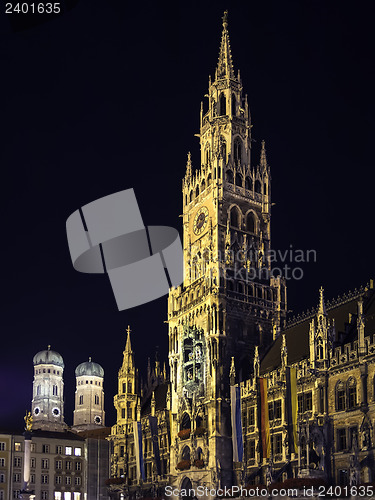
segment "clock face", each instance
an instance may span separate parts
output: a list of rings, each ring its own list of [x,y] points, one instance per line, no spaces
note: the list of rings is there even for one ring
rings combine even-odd
[[[208,215],[209,213],[207,207],[203,206],[197,211],[197,212],[195,216],[194,221],[193,229],[195,234],[198,235],[202,233],[205,229],[207,225],[208,221]]]
[[[52,409],[52,412],[53,416],[58,417],[60,415],[60,411],[59,408],[56,407]]]
[[[101,417],[98,415],[97,414],[94,418],[94,422],[97,424],[100,424],[101,422]]]

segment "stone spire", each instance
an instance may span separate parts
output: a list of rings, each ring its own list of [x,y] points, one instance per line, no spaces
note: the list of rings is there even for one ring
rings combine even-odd
[[[189,150],[187,157],[188,157],[186,167],[186,178],[191,178],[192,174],[192,164],[191,157],[191,153]]]
[[[230,44],[228,28],[228,11],[225,11],[223,18],[223,28],[220,48],[218,64],[216,74],[218,78],[225,78],[225,77],[235,79]]]
[[[324,297],[324,290],[322,286],[319,290],[320,295],[319,302],[318,314],[326,315],[326,311]]]
[[[128,327],[126,331],[127,333],[127,337],[125,349],[125,352],[130,353],[128,352],[132,352],[131,345],[130,334],[131,330],[129,324]]]
[[[265,141],[263,140],[262,139],[261,145],[260,164],[261,170],[267,170],[267,162],[265,145]]]

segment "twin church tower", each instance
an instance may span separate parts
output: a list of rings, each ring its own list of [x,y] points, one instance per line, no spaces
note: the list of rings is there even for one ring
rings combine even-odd
[[[34,370],[33,396],[32,403],[33,428],[51,431],[65,431],[68,427],[64,420],[64,400],[63,396],[64,386],[63,378],[64,364],[62,356],[48,347],[47,350],[38,352],[33,358]],[[81,363],[75,370],[76,380],[75,406],[73,424],[73,431],[87,430],[104,425],[105,414],[104,409],[104,391],[103,387],[104,371],[102,367],[89,358],[88,362]]]

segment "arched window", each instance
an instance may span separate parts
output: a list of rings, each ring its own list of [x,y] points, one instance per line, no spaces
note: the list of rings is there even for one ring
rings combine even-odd
[[[217,115],[217,109],[216,102],[213,98],[212,102],[213,116],[216,117]]]
[[[265,181],[264,186],[264,194],[267,195],[267,184]]]
[[[258,180],[256,180],[255,183],[255,192],[257,193],[261,193],[261,182]]]
[[[254,214],[251,212],[249,212],[246,217],[246,229],[248,232],[255,233],[256,231],[256,227],[255,223]]]
[[[323,341],[321,336],[319,336],[317,340],[317,358],[318,360],[322,360],[324,358],[324,354]]]
[[[236,186],[241,187],[242,187],[242,176],[238,173],[236,173],[235,180]]]
[[[234,92],[232,95],[232,115],[235,116],[236,116],[236,98]]]
[[[196,193],[195,194],[197,198],[199,195],[199,186],[197,186],[196,189]]]
[[[241,162],[242,156],[242,142],[237,136],[234,141],[234,160],[237,164],[237,162]]]
[[[227,282],[227,288],[229,291],[233,291],[234,289],[234,284],[232,280],[230,279],[228,279]]]
[[[211,174],[209,174],[207,180],[207,185],[208,187],[211,183],[212,179]]]
[[[185,446],[183,449],[182,454],[182,460],[186,460],[190,462],[190,450],[189,446]]]
[[[83,395],[80,395],[79,398],[79,405],[83,405]]]
[[[129,380],[128,385],[128,393],[132,393],[132,384]]]
[[[193,198],[193,192],[191,189],[189,196],[189,201],[192,202]]]
[[[57,395],[56,396],[58,395],[58,389],[57,385],[53,385],[53,395]]]
[[[342,382],[338,382],[336,386],[336,407],[337,411],[342,411],[346,409],[346,400],[345,387],[343,383]]]
[[[231,170],[227,170],[226,173],[226,178],[227,182],[231,183],[232,185],[234,182],[233,172]]]
[[[122,392],[125,393],[126,393],[126,384],[124,381],[122,384]]]
[[[220,115],[226,115],[226,98],[224,93],[221,93],[219,100],[220,104]]]
[[[230,224],[232,227],[236,227],[239,228],[239,216],[238,209],[235,207],[234,206],[231,210],[230,215]]]
[[[97,395],[95,395],[95,405],[99,405],[99,396]]]
[[[189,429],[191,429],[191,421],[190,416],[186,413],[184,413],[182,417],[181,423],[180,426],[180,430]]]
[[[205,190],[206,185],[205,184],[205,180],[203,180],[201,184],[201,192]]]
[[[356,407],[357,405],[357,396],[356,381],[354,378],[350,378],[347,383],[348,404],[348,408],[352,409]]]
[[[41,393],[41,387],[39,384],[37,387],[37,395],[40,395]]]
[[[240,294],[244,294],[244,285],[241,281],[239,284],[238,282],[238,291]]]
[[[247,176],[245,179],[245,189],[250,190],[252,190],[252,182],[251,178]]]

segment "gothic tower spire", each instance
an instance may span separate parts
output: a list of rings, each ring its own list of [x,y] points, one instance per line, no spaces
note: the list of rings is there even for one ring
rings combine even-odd
[[[228,11],[225,11],[222,19],[223,21],[223,28],[219,56],[218,64],[216,74],[216,79],[225,77],[230,78],[234,78],[234,71],[230,43],[228,28]]]

